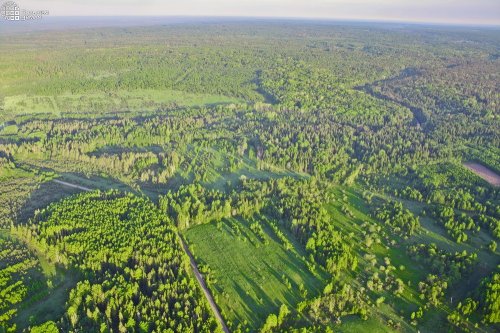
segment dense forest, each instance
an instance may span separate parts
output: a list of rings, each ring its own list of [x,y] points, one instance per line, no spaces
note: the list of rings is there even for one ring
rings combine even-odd
[[[257,20],[225,21],[121,28],[95,28],[0,34],[0,332],[430,332],[494,332],[500,330],[500,258],[497,244],[500,240],[500,35],[497,28],[476,29],[384,24]]]

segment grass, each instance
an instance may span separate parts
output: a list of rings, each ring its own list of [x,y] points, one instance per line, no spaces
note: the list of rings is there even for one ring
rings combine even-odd
[[[215,171],[213,173],[214,175],[210,181],[204,183],[205,187],[222,191],[224,191],[225,187],[228,182],[234,184],[242,177],[250,179],[267,179],[285,177],[305,177],[307,175],[275,167],[273,170],[259,170],[257,167],[256,161],[245,156],[239,157],[242,162],[241,167],[233,172],[229,173],[219,173]],[[224,154],[214,149],[210,149],[214,155],[218,157],[218,160],[227,159],[229,154]],[[219,162],[219,165],[223,163]]]
[[[102,92],[92,92],[84,94],[75,94],[67,93],[54,96],[28,95],[24,94],[20,95],[6,96],[3,103],[4,109],[4,113],[0,119],[11,119],[17,115],[36,114],[51,114],[59,117],[63,113],[85,113],[100,114],[108,112],[125,111],[154,111],[165,106],[169,107],[175,105],[188,107],[221,104],[240,103],[240,99],[220,95],[208,94],[197,94],[176,90],[166,90],[141,89],[139,90],[121,90],[106,93]]]
[[[19,168],[14,167],[9,165],[10,166],[0,166],[0,182],[7,181],[9,181],[21,178],[32,178],[35,176],[31,170]]]
[[[360,332],[381,333],[387,333],[396,331],[383,323],[380,318],[376,317],[369,318],[365,321],[359,320],[359,318],[355,316],[349,316],[344,319],[341,325],[336,328],[335,332],[344,333],[356,333]]]
[[[0,229],[0,238],[9,238],[14,239],[24,244],[36,257],[41,270],[46,278],[52,278],[56,276],[56,268],[54,264],[49,262],[42,252],[37,248],[31,244],[26,242],[15,234],[11,234],[8,229]]]
[[[227,320],[235,324],[247,322],[249,327],[254,330],[260,327],[269,313],[277,313],[280,304],[292,305],[302,299],[297,292],[297,286],[301,283],[312,289],[307,298],[313,296],[315,292],[320,292],[324,277],[315,276],[308,271],[303,258],[304,253],[300,245],[293,243],[297,253],[288,253],[274,238],[270,228],[264,228],[269,244],[265,246],[249,228],[250,220],[231,219],[223,222],[221,229],[214,223],[194,227],[186,231],[185,235],[196,257],[199,264],[208,264],[212,271],[211,277],[217,281],[211,286],[218,304]],[[402,320],[401,316],[407,317],[421,305],[415,287],[427,275],[408,256],[402,247],[394,248],[381,245],[374,245],[372,251],[380,264],[388,256],[396,267],[405,266],[404,270],[398,270],[394,273],[406,282],[411,281],[411,287],[407,286],[401,297],[395,297],[389,293],[383,293],[387,300],[382,306],[372,309],[374,315],[366,322],[356,316],[347,317],[342,325],[333,327],[335,331],[348,332],[356,332],[369,330],[373,332],[395,332],[393,328],[387,326],[387,321],[391,319],[402,324],[404,332],[417,331]],[[359,254],[360,262],[359,274],[364,274],[365,269],[379,269],[368,267],[368,263],[363,258],[363,248],[361,244],[364,240],[362,223],[367,221],[375,222],[369,213],[369,207],[356,189],[338,186],[333,189],[335,200],[326,205],[336,227],[342,229],[349,238],[349,242]],[[283,273],[292,284],[292,289],[288,290],[283,280]],[[241,230],[241,236],[237,236],[231,224],[238,224]],[[342,212],[342,207],[348,207],[352,214],[351,218]]]
[[[483,230],[474,234],[469,234],[469,240],[464,243],[456,243],[447,233],[445,229],[429,216],[423,216],[422,211],[427,207],[425,203],[382,195],[377,196],[386,199],[401,201],[406,208],[419,217],[422,229],[418,233],[405,240],[398,240],[400,246],[376,250],[377,255],[383,255],[391,258],[391,262],[397,267],[401,264],[405,266],[405,271],[398,271],[398,277],[402,278],[405,282],[410,281],[411,285],[403,295],[413,306],[404,307],[402,303],[396,303],[396,310],[405,310],[405,317],[408,317],[408,313],[415,310],[417,305],[424,305],[418,298],[417,284],[424,279],[430,272],[427,267],[410,259],[405,250],[407,245],[416,243],[421,244],[436,244],[438,248],[450,253],[461,252],[465,250],[469,253],[478,253],[477,265],[472,274],[465,277],[459,282],[449,288],[443,303],[439,308],[433,308],[425,312],[423,319],[419,321],[418,329],[423,332],[432,331],[447,324],[446,317],[458,302],[468,296],[471,290],[476,290],[482,279],[490,274],[500,262],[499,252],[493,253],[486,247],[493,238]],[[485,332],[490,331],[486,328],[477,331]],[[449,302],[453,298],[453,305]]]
[[[57,267],[45,255],[42,251],[33,244],[23,238],[11,233],[9,229],[0,229],[0,237],[6,237],[19,240],[36,258],[36,264],[37,270],[28,270],[27,280],[33,282],[41,282],[44,286],[34,293],[30,294],[19,304],[17,313],[14,319],[18,330],[22,331],[30,326],[42,323],[48,320],[56,320],[64,314],[65,306],[70,290],[76,285],[78,278],[76,274]],[[17,168],[10,170],[18,176],[8,181],[1,181],[0,204],[8,206],[8,201],[15,201],[18,212],[17,219],[22,223],[26,222],[28,218],[32,217],[35,210],[43,208],[50,203],[77,192],[75,190],[50,181],[54,175],[49,173],[39,173],[27,168]]]
[[[362,331],[377,332],[394,332],[398,330],[388,326],[387,321],[391,318],[394,322],[398,322],[402,325],[401,332],[412,332],[416,330],[407,324],[401,317],[409,318],[410,314],[417,309],[421,302],[414,287],[426,276],[420,267],[413,262],[406,253],[404,246],[399,245],[393,246],[387,246],[383,244],[374,244],[367,253],[376,255],[377,264],[374,268],[364,257],[366,249],[364,242],[365,233],[369,234],[362,223],[368,222],[382,227],[381,234],[388,234],[390,239],[393,239],[386,227],[370,215],[371,209],[369,205],[362,197],[359,189],[355,187],[336,186],[331,190],[335,199],[325,205],[332,218],[335,226],[341,229],[348,238],[348,242],[358,254],[359,263],[358,275],[365,275],[372,271],[380,272],[377,266],[383,263],[385,257],[389,258],[392,265],[396,267],[395,276],[402,279],[406,285],[405,290],[400,297],[396,297],[392,293],[384,291],[375,296],[385,296],[386,300],[381,306],[372,308],[372,315],[366,322],[356,316],[349,316],[341,324],[335,326],[334,331],[345,332],[358,332]],[[341,209],[346,208],[351,212],[352,216],[347,216]],[[403,270],[398,268],[404,266]]]
[[[36,257],[36,268],[28,270],[26,280],[32,283],[39,282],[47,285],[33,293],[29,294],[17,307],[17,312],[14,318],[14,322],[17,326],[18,331],[22,331],[30,326],[41,324],[49,320],[56,320],[64,315],[66,302],[70,291],[77,284],[79,277],[76,273],[59,268],[48,260],[48,259],[36,246],[13,234],[7,229],[0,229],[0,238],[9,238],[18,240],[32,252]]]
[[[217,303],[229,324],[234,328],[240,323],[252,330],[259,329],[270,313],[277,313],[281,304],[286,304],[291,310],[304,298],[298,287],[303,284],[308,291],[307,298],[319,295],[328,277],[316,266],[317,275],[308,270],[303,247],[288,237],[295,249],[288,252],[267,225],[265,217],[259,216],[252,219],[231,219],[223,221],[221,227],[214,223],[194,227],[184,232],[199,265],[207,265],[212,269],[208,279],[213,281],[210,287]],[[370,331],[375,332],[394,332],[386,323],[390,319],[403,325],[402,331],[416,331],[416,328],[407,324],[410,314],[424,303],[418,298],[417,283],[423,280],[429,272],[426,267],[410,259],[406,252],[406,245],[414,243],[434,243],[441,249],[451,252],[467,250],[468,253],[477,252],[479,265],[472,275],[468,277],[450,291],[442,307],[427,312],[417,328],[425,332],[441,326],[451,308],[471,290],[499,263],[498,253],[492,253],[486,248],[492,237],[483,230],[469,238],[467,243],[458,244],[451,239],[444,228],[428,217],[420,216],[422,231],[406,240],[390,234],[386,226],[371,216],[371,206],[360,196],[361,189],[355,187],[335,186],[332,190],[334,200],[325,204],[336,228],[340,228],[357,253],[360,260],[358,271],[359,277],[379,269],[376,264],[373,268],[363,257],[366,250],[363,245],[366,230],[362,223],[369,222],[382,228],[381,235],[388,235],[387,240],[396,240],[396,245],[374,244],[368,252],[375,254],[379,265],[386,256],[397,269],[394,274],[407,284],[404,293],[398,298],[384,291],[380,295],[386,296],[386,302],[380,306],[372,308],[372,316],[366,322],[355,316],[345,317],[342,325],[334,327],[335,331],[346,332]],[[255,161],[243,156],[243,162],[238,170],[232,172],[222,171],[229,156],[214,147],[207,147],[197,151],[189,149],[185,152],[188,159],[196,166],[199,159],[206,160],[207,180],[203,183],[206,187],[225,190],[228,181],[233,182],[242,176],[265,179],[288,175],[299,177],[304,176],[281,169],[263,171],[256,168]],[[51,308],[63,309],[67,294],[77,280],[71,273],[57,271],[33,248],[36,253],[45,276],[56,276],[53,288],[42,298],[28,304],[19,313],[17,323],[31,324],[33,320],[57,318]],[[136,187],[106,176],[87,177],[83,174],[64,172],[60,169],[59,179],[91,188],[116,188],[126,191],[141,191],[152,198],[154,188]],[[30,212],[62,197],[79,191],[48,181],[50,177],[41,183],[22,207],[21,212]],[[385,199],[399,200],[416,215],[420,215],[426,205],[419,202],[378,195]],[[29,167],[24,169],[7,170],[22,178],[36,177]],[[250,229],[250,224],[257,219],[265,231],[264,240]],[[105,147],[103,151],[113,154],[115,147]],[[241,234],[235,232],[234,224],[239,226]],[[353,216],[348,216],[344,211],[346,206]],[[184,176],[189,178],[191,170],[186,170]],[[450,295],[454,300],[454,304],[449,304]],[[359,287],[365,283],[354,283]],[[8,179],[15,175],[9,174]]]
[[[258,169],[256,161],[248,156],[237,156],[223,151],[217,147],[203,147],[196,151],[191,145],[186,150],[182,152],[186,160],[175,174],[168,181],[167,186],[148,186],[151,188],[157,187],[165,189],[176,190],[182,185],[196,181],[201,183],[205,188],[218,190],[224,192],[230,189],[233,185],[237,184],[242,177],[249,179],[257,179],[264,180],[283,177],[296,177],[294,178],[308,177],[308,175],[276,167],[266,170]],[[241,161],[238,168],[232,171],[228,171],[227,168],[229,158],[235,158]],[[206,173],[206,178],[199,180],[195,180],[194,173]],[[148,189],[147,184],[141,184],[141,189]],[[156,147],[148,147],[149,151]]]
[[[8,125],[6,126],[0,126],[0,136],[14,136],[18,133],[18,129],[17,125]]]
[[[308,297],[313,296],[320,293],[325,284],[323,272],[317,267],[318,274],[311,273],[308,269],[300,246],[292,241],[295,250],[287,251],[277,239],[270,227],[266,226],[263,218],[257,218],[263,227],[267,245],[249,227],[251,220],[239,219],[224,220],[219,230],[215,222],[194,227],[185,232],[185,236],[189,243],[190,247],[197,259],[198,265],[207,263],[212,271],[211,276],[217,281],[210,286],[216,301],[226,319],[234,325],[247,323],[252,330],[258,329],[264,322],[268,314],[278,312],[281,305],[286,304],[290,310],[303,299],[298,286],[303,285],[308,291]],[[241,232],[239,237],[235,231],[234,224],[238,225]],[[287,287],[286,279],[291,284]]]
[[[57,275],[53,282],[53,286],[49,288],[47,294],[43,297],[34,301],[26,300],[21,306],[14,320],[20,330],[21,330],[30,326],[41,324],[50,320],[56,320],[64,315],[66,306],[65,305],[68,299],[71,289],[75,287],[80,277],[75,273],[68,271],[64,272],[59,269]]]
[[[430,218],[421,218],[421,222],[426,231],[422,234],[414,237],[418,239],[418,242],[427,244],[434,243],[441,249],[443,249],[450,253],[461,252],[465,250],[468,253],[477,253],[477,265],[472,273],[464,279],[454,285],[452,290],[450,290],[448,297],[452,297],[456,300],[462,299],[468,296],[469,292],[476,289],[479,285],[482,279],[491,274],[500,263],[500,257],[497,252],[493,253],[486,247],[492,237],[482,230],[478,233],[469,238],[468,242],[462,243],[457,243],[451,240],[444,230],[439,226]]]

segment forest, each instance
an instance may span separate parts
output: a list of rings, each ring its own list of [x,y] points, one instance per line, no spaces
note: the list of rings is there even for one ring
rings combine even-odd
[[[0,332],[415,332],[496,332],[500,330],[500,194],[500,35],[498,29],[366,23],[221,19],[213,22],[124,27],[61,29],[28,33],[0,31]]]

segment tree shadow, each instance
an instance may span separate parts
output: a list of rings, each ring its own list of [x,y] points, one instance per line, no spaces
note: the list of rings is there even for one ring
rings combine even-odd
[[[257,70],[255,74],[256,75],[254,79],[249,82],[254,84],[258,87],[255,89],[263,98],[264,96],[265,103],[276,105],[280,102],[271,94],[264,89],[262,85],[262,70]]]
[[[20,208],[15,222],[18,224],[25,224],[28,220],[34,216],[35,211],[46,207],[51,203],[56,202],[69,196],[83,192],[84,190],[59,183],[50,180],[42,183],[33,191],[29,195]],[[141,194],[137,191],[126,184],[113,178],[106,178],[95,176],[88,177],[79,173],[71,173],[59,173],[56,179],[64,181],[68,183],[92,189],[105,191],[115,189],[125,192],[131,192],[135,194]],[[43,168],[42,171],[49,172],[55,172],[51,169]]]
[[[35,294],[23,302],[14,320],[20,332],[31,326],[39,325],[49,320],[56,321],[64,315],[66,311],[66,304],[69,298],[70,291],[75,287],[81,278],[81,274],[73,270],[66,270],[61,268],[57,268],[58,273],[56,277],[50,280],[56,282],[52,288],[47,288],[40,292]],[[49,279],[47,279],[43,282],[49,283]]]

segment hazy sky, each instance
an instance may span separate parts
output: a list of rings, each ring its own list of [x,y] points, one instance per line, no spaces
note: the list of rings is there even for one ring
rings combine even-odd
[[[247,16],[270,17],[311,17],[339,19],[382,20],[477,24],[491,24],[500,25],[500,0],[15,0],[20,7],[33,10],[49,10],[50,15],[58,16],[71,15],[93,16],[100,15],[124,15],[185,16]]]

